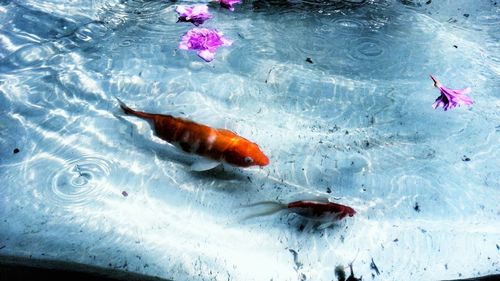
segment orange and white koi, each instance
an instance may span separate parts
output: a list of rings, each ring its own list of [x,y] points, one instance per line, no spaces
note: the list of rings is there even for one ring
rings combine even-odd
[[[258,145],[242,137],[231,131],[224,129],[217,129],[188,120],[168,115],[147,113],[134,110],[127,106],[117,98],[122,110],[126,113],[149,121],[158,137],[167,142],[172,144],[186,152],[201,156],[202,160],[196,162],[191,166],[192,170],[200,171],[212,169],[223,162],[239,167],[261,166],[265,166],[269,164],[269,159],[260,149]]]

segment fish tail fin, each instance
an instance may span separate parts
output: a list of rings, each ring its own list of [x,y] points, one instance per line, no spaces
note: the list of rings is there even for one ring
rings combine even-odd
[[[123,110],[125,114],[133,115],[144,119],[154,119],[154,115],[152,114],[147,113],[138,111],[136,111],[127,106],[126,104],[117,97],[115,95],[115,97],[119,104],[121,109]]]
[[[254,210],[249,214],[241,219],[241,221],[247,220],[252,218],[271,215],[282,210],[287,208],[287,206],[288,205],[273,201],[262,201],[264,202],[259,202],[243,206],[242,207],[253,207],[257,208],[258,206],[258,210]]]

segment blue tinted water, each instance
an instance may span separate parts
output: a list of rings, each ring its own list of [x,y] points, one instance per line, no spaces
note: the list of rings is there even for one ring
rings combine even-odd
[[[232,12],[211,6],[214,18],[204,24],[218,29],[234,41],[233,46],[220,48],[213,63],[205,63],[193,53],[175,49],[182,35],[192,25],[176,22],[175,5],[185,1],[47,0],[14,1],[0,0],[0,254],[66,260],[181,280],[333,280],[335,266],[353,263],[356,275],[381,280],[424,280],[477,276],[500,271],[500,174],[499,170],[500,6],[496,1],[437,0],[325,1],[245,1]],[[122,115],[113,96],[118,96],[134,108],[181,116],[216,127],[228,128],[258,143],[270,157],[271,164],[263,169],[219,169],[201,174],[188,171],[192,160],[155,137],[146,122]],[[354,207],[358,214],[324,230],[287,212],[242,222],[238,219],[248,211],[239,206],[263,200],[291,201],[315,195],[326,196],[334,201]],[[446,85],[453,88],[471,87],[475,105],[446,112],[430,108],[438,94],[427,74],[433,73]],[[369,266],[373,260],[379,272]]]

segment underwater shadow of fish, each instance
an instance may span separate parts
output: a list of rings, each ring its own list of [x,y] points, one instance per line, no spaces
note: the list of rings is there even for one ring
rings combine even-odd
[[[335,233],[341,230],[343,227],[342,223],[338,222],[334,223],[325,223],[324,221],[307,219],[307,218],[297,215],[288,218],[286,222],[288,226],[295,230],[298,233],[305,233],[309,235],[315,235],[313,234],[323,235],[325,230],[333,231],[331,233]]]
[[[166,162],[174,162],[188,166],[194,161],[194,157],[191,157],[180,152],[172,145],[166,146],[153,140],[146,135],[139,133],[139,127],[127,120],[122,116],[118,114],[114,114],[115,117],[127,125],[126,131],[131,138],[127,141],[136,149],[144,153],[151,154]]]
[[[231,167],[226,167],[222,165],[213,169],[205,171],[190,171],[191,176],[196,179],[205,180],[209,181],[210,183],[217,179],[217,185],[214,189],[218,190],[222,190],[228,192],[228,193],[245,191],[248,190],[255,189],[255,186],[250,179],[249,181],[250,176],[246,174],[248,172]]]

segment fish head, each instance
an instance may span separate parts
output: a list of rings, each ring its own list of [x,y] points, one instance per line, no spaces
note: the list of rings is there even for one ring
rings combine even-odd
[[[353,217],[356,213],[356,211],[352,208],[348,206],[334,203],[330,203],[332,206],[332,210],[337,214],[336,219],[340,220],[346,217],[346,216]]]
[[[344,210],[346,214],[350,217],[353,217],[356,213],[356,211],[352,208],[348,206],[346,206],[346,208]]]
[[[240,139],[237,144],[231,147],[224,152],[224,160],[228,163],[240,167],[261,166],[265,166],[269,164],[269,160],[267,156],[262,152],[258,145],[252,142],[245,139]]]

